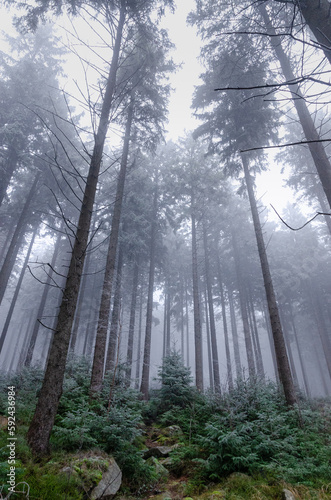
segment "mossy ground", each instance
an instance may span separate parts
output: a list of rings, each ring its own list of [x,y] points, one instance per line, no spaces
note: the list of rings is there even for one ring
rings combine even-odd
[[[19,375],[13,383],[17,389],[16,482],[25,483],[25,494],[10,494],[10,500],[26,498],[33,500],[88,500],[91,491],[101,478],[109,455],[113,455],[123,473],[123,484],[115,500],[153,499],[164,500],[168,499],[281,500],[284,487],[292,491],[297,500],[331,500],[331,406],[330,401],[309,401],[302,399],[298,408],[290,410],[285,405],[283,396],[275,384],[258,380],[240,380],[232,391],[221,396],[212,394],[200,394],[191,386],[189,377],[184,378],[181,385],[172,385],[181,378],[173,376],[179,359],[175,358],[165,367],[162,389],[152,392],[149,403],[142,401],[139,393],[126,387],[120,380],[112,390],[112,406],[107,410],[107,386],[99,400],[91,406],[89,402],[86,363],[73,363],[69,367],[51,441],[52,455],[42,460],[35,460],[26,442],[27,429],[33,414],[36,398],[36,391],[41,380],[41,373],[32,370]],[[8,498],[8,436],[5,430],[0,430],[0,495],[0,499]],[[150,446],[175,446],[164,464],[169,473],[162,475],[162,460],[149,464],[143,457],[143,450]],[[0,415],[6,412],[8,379],[4,379],[0,397]],[[29,497],[26,493],[27,484],[29,488]],[[179,372],[187,370],[181,366]]]
[[[331,483],[322,483],[313,487],[297,484],[289,484],[274,478],[254,477],[240,473],[233,473],[219,482],[209,483],[195,475],[193,467],[189,460],[185,468],[186,474],[177,478],[172,472],[167,479],[161,479],[151,487],[150,491],[146,491],[140,495],[131,496],[124,482],[122,490],[116,495],[115,499],[122,500],[132,500],[138,498],[160,500],[180,500],[184,499],[207,500],[282,500],[282,491],[285,487],[292,492],[297,500],[331,500]],[[27,498],[31,500],[86,500],[92,487],[98,482],[107,465],[107,455],[99,449],[75,453],[64,453],[58,452],[41,462],[35,462],[26,443],[25,436],[20,434],[17,443],[17,456],[21,456],[17,463],[17,482],[26,482],[29,486],[29,497],[24,494],[14,494],[10,496],[11,500]],[[0,430],[1,463],[0,468],[0,480],[2,484],[6,484],[6,476],[8,469],[5,459],[7,434]],[[163,442],[162,435],[162,428],[149,429],[146,440],[150,440],[150,435],[158,436],[157,441]],[[5,498],[5,492],[9,489],[5,487],[0,498]]]

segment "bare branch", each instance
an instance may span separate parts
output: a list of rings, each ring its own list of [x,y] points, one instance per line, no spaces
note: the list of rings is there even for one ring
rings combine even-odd
[[[259,150],[268,149],[272,149],[285,147],[297,145],[303,145],[312,143],[325,142],[331,142],[331,138],[329,139],[309,140],[307,140],[277,145],[265,146],[250,148],[242,150],[240,150],[240,153]]]
[[[327,216],[331,216],[331,213],[317,212],[314,216],[301,226],[297,228],[295,228],[291,227],[288,223],[287,224],[284,220],[279,214],[273,205],[271,203],[271,206],[274,211],[279,218],[286,227],[293,231],[298,231],[302,229],[309,224],[320,215]]]

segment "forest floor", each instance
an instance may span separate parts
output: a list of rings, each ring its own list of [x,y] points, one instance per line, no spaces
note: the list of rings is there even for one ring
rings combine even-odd
[[[178,372],[186,368],[175,365],[160,389],[154,390],[148,402],[142,400],[140,393],[119,382],[112,390],[112,405],[108,408],[109,387],[105,386],[99,400],[89,403],[89,381],[85,362],[69,364],[64,384],[64,388],[50,442],[51,454],[45,457],[35,457],[27,443],[27,432],[34,410],[43,374],[41,370],[31,369],[9,378],[4,376],[0,388],[0,499],[59,500],[89,500],[94,490],[115,460],[122,473],[122,483],[113,500],[331,500],[331,400],[307,400],[301,396],[298,407],[288,408],[277,385],[265,380],[239,380],[231,391],[220,395],[198,393],[190,384],[189,378],[174,388],[168,381],[179,380]],[[29,494],[10,494],[8,484],[9,467],[8,450],[7,387],[16,386],[16,404],[15,463],[16,483],[28,485]]]
[[[139,499],[147,500],[288,500],[331,500],[331,484],[327,484],[321,488],[315,488],[302,485],[293,485],[282,482],[275,482],[272,484],[261,479],[255,479],[248,475],[239,473],[234,473],[227,477],[223,482],[195,487],[194,492],[189,495],[185,492],[192,488],[192,480],[188,476],[179,478],[171,477],[159,487],[160,492],[153,492],[146,496]],[[119,494],[115,496],[115,500],[137,500],[137,497],[125,496]],[[289,493],[286,498],[284,489]]]
[[[185,474],[179,476],[174,472],[170,472],[165,479],[156,485],[153,491],[140,498],[146,500],[331,500],[331,482],[325,484],[319,488],[298,484],[294,485],[286,482],[260,476],[253,477],[247,474],[235,472],[217,483],[207,483],[194,476],[194,471],[188,467]],[[151,426],[145,430],[145,439],[143,444],[149,449],[157,448],[159,443],[171,445],[175,450],[180,444],[180,439],[169,437],[168,428],[163,428]],[[159,465],[171,466],[171,458],[158,459]],[[133,500],[138,497],[124,496],[119,493],[114,498],[118,500]]]

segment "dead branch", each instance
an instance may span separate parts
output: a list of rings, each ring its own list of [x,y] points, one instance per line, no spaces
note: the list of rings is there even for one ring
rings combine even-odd
[[[312,143],[325,142],[331,142],[331,138],[329,139],[309,140],[300,141],[296,142],[281,144],[277,145],[273,145],[257,147],[240,150],[240,153],[259,150],[268,149],[272,149],[285,147],[297,145],[304,145]]]
[[[272,208],[283,224],[291,230],[294,231],[298,231],[302,229],[309,224],[320,215],[327,216],[325,215],[331,216],[331,213],[317,212],[314,216],[301,226],[297,228],[295,228],[291,227],[288,223],[287,224],[284,220],[279,214],[273,205],[271,203],[271,206]]]

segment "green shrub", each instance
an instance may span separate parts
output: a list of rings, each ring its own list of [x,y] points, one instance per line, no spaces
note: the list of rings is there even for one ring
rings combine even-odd
[[[301,407],[300,416],[297,409],[289,410],[286,406],[282,395],[274,384],[255,381],[240,381],[232,392],[224,396],[217,412],[209,419],[204,431],[198,439],[205,451],[204,468],[209,478],[217,479],[232,472],[268,473],[288,481],[301,482],[308,484],[318,478],[331,479],[330,470],[331,451],[329,433],[325,431],[325,421],[327,415],[323,415],[307,403]]]

